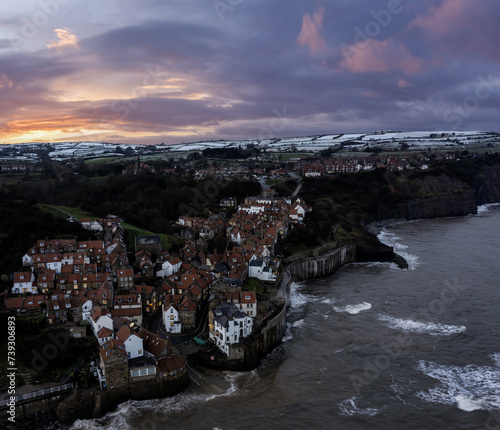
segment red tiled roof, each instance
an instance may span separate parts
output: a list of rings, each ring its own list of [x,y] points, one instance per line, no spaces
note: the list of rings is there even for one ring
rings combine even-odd
[[[113,333],[113,331],[105,327],[104,327],[100,329],[97,334],[97,337],[102,338],[106,338],[112,335]]]
[[[30,276],[33,275],[29,272],[16,272],[14,275],[14,283],[20,283],[31,282],[32,277]]]
[[[136,333],[132,330],[131,330],[129,326],[125,325],[123,325],[121,329],[117,332],[116,337],[120,340],[125,343],[126,340],[131,336],[135,334]]]
[[[177,371],[184,368],[186,364],[186,360],[180,356],[174,355],[175,356],[168,357],[158,360],[158,368],[160,372],[167,373]]]
[[[137,333],[143,340],[144,349],[158,358],[163,351],[168,355],[170,355],[170,345],[168,340],[164,340],[145,329],[142,329]]]
[[[141,316],[142,314],[142,309],[140,308],[133,308],[131,309],[113,309],[111,312],[113,316],[126,317]]]

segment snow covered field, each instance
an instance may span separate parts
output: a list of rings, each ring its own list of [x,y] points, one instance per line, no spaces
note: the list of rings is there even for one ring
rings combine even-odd
[[[297,137],[290,137],[256,140],[203,141],[183,144],[150,146],[96,142],[71,142],[43,143],[39,142],[11,145],[0,145],[0,160],[29,160],[36,161],[40,159],[40,153],[45,151],[52,160],[62,161],[73,159],[86,159],[108,157],[117,157],[137,154],[154,148],[157,152],[173,152],[202,151],[208,148],[238,148],[246,149],[249,145],[273,152],[317,152],[332,147],[350,149],[356,148],[360,149],[373,148],[389,149],[402,148],[410,150],[437,149],[452,150],[472,146],[500,145],[500,134],[477,131],[430,131],[402,132],[390,131],[364,134],[337,134]]]

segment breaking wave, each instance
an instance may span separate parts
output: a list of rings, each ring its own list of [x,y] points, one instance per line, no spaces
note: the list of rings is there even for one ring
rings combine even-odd
[[[399,329],[408,332],[412,332],[432,335],[433,336],[446,336],[461,333],[465,331],[466,327],[462,325],[447,325],[439,323],[417,321],[409,319],[402,319],[384,315],[379,315],[378,319],[387,323],[387,326],[393,329]]]
[[[354,315],[354,314],[358,314],[363,311],[368,310],[372,308],[371,304],[367,302],[361,302],[363,303],[352,305],[347,305],[343,307],[336,307],[334,306],[333,308],[336,312],[347,313]]]
[[[414,270],[420,265],[418,256],[410,254],[404,250],[408,249],[408,245],[403,245],[397,241],[401,239],[395,233],[385,228],[380,231],[380,232],[377,236],[379,241],[389,246],[393,247],[395,253],[401,256],[407,261],[409,270]]]
[[[500,204],[498,203],[490,203],[492,204],[487,204],[478,206],[477,209],[477,215],[490,212],[490,208],[499,206]]]
[[[439,385],[435,387],[417,393],[418,397],[428,402],[440,404],[453,405],[464,411],[468,412],[476,410],[496,410],[500,409],[500,370],[496,367],[469,365],[463,367],[440,365],[432,362],[420,361],[417,368],[426,375],[439,381]]]
[[[360,408],[356,403],[357,397],[351,397],[350,399],[344,400],[339,403],[339,414],[346,416],[363,415],[374,416],[378,414],[379,410],[375,408]]]

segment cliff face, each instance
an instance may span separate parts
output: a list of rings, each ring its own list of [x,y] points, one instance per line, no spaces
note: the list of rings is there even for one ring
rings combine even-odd
[[[500,155],[494,154],[489,156],[467,158],[434,167],[428,170],[410,170],[391,172],[380,169],[352,174],[343,174],[314,178],[304,178],[300,195],[313,210],[307,216],[306,225],[293,230],[282,245],[283,255],[294,254],[305,247],[312,249],[326,242],[354,243],[360,246],[357,253],[357,258],[371,259],[375,253],[388,260],[390,255],[385,256],[376,237],[365,230],[365,226],[371,223],[393,219],[402,219],[411,220],[465,215],[477,213],[477,205],[488,203],[500,202]]]
[[[414,176],[398,175],[386,172],[385,178],[392,191],[401,201],[389,205],[380,203],[378,207],[377,220],[396,218],[401,218],[409,220],[450,216],[461,216],[478,212],[474,190],[466,183],[457,177],[446,173],[435,175],[430,174]]]
[[[479,173],[474,179],[472,184],[476,201],[480,205],[488,203],[495,203],[500,202],[500,164],[495,164],[490,166],[484,166]]]

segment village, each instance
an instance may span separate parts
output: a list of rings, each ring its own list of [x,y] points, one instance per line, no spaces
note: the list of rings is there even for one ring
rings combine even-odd
[[[303,223],[306,213],[311,210],[302,199],[278,198],[271,188],[259,196],[247,198],[238,205],[235,198],[222,199],[219,206],[236,208],[229,219],[224,212],[206,218],[181,216],[177,221],[185,245],[174,254],[163,248],[159,236],[135,236],[135,250],[127,250],[125,234],[119,217],[110,215],[105,218],[82,218],[77,221],[95,238],[87,241],[72,239],[40,239],[21,257],[24,270],[13,273],[13,285],[4,302],[10,314],[43,314],[49,326],[64,328],[68,337],[75,339],[95,338],[97,349],[90,369],[95,373],[94,383],[102,391],[111,391],[146,380],[167,382],[187,373],[187,357],[180,354],[177,346],[190,342],[223,360],[241,357],[238,347],[252,338],[272,315],[282,310],[284,304],[269,299],[280,285],[282,272],[281,261],[275,254],[276,244],[287,235],[296,224]],[[209,247],[218,241],[218,249]]]
[[[130,159],[110,160],[110,165],[116,164],[120,174],[135,174],[142,172],[199,180],[206,178],[227,179],[231,178],[250,179],[256,176],[264,176],[272,178],[303,177],[315,177],[332,175],[340,173],[354,173],[373,170],[379,168],[395,171],[418,169],[426,169],[437,164],[472,157],[480,154],[455,151],[431,151],[424,153],[399,153],[393,150],[383,153],[375,150],[371,153],[361,153],[335,154],[326,149],[321,153],[263,153],[253,154],[241,153],[241,159],[222,158],[218,157],[210,159],[195,151],[182,158],[174,160],[168,153],[162,158],[144,151]],[[43,163],[0,161],[0,173],[23,175],[27,178],[47,174]],[[88,174],[99,165],[85,164],[86,168],[81,172],[81,165],[70,160],[63,163],[68,167],[72,167],[77,174]],[[106,162],[106,158],[102,158],[102,163]]]

